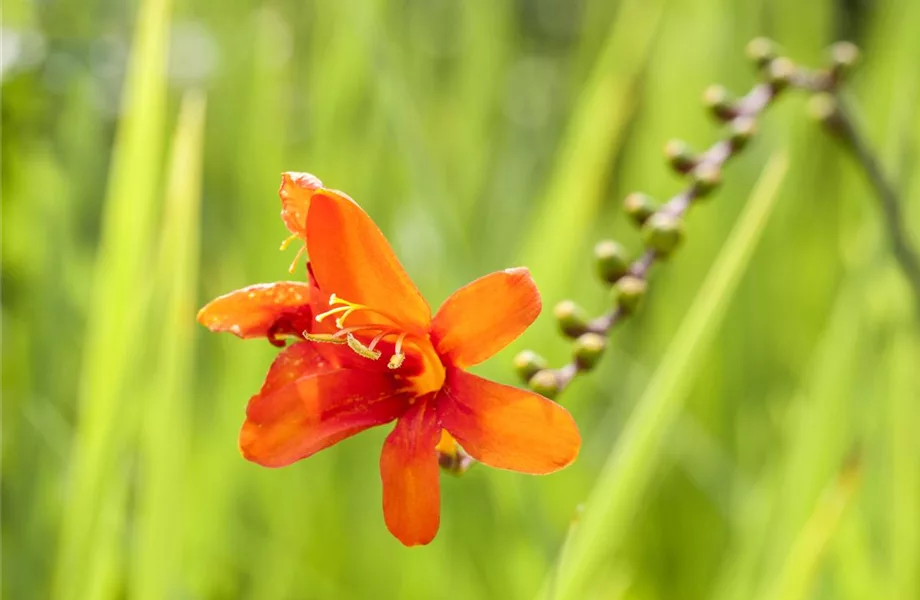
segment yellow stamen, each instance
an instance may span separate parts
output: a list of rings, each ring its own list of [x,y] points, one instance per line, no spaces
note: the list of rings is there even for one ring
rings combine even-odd
[[[288,269],[290,273],[294,273],[296,269],[299,260],[303,254],[306,249],[305,243],[297,252]]]
[[[280,251],[282,251],[286,250],[292,241],[298,238],[298,235],[294,234],[292,234],[281,243],[280,247]]]
[[[355,309],[350,306],[341,306],[332,309],[321,314],[316,316],[315,319],[318,322],[322,322],[325,318],[334,314],[345,313],[352,313]],[[343,317],[336,318],[336,324],[340,329],[342,326],[339,322]]]
[[[392,327],[376,324],[371,324],[345,328],[345,321],[352,313],[365,310],[380,314],[379,312],[363,305],[344,300],[333,293],[329,298],[328,305],[334,308],[315,316],[316,322],[323,322],[326,318],[336,315],[335,324],[339,330],[332,334],[309,334],[304,331],[304,337],[308,340],[312,341],[338,343],[346,343],[352,351],[365,358],[376,360],[380,358],[381,352],[374,348],[388,335],[399,334],[394,348],[394,352],[388,362],[388,367],[395,370],[401,367],[405,360],[406,356],[402,349],[402,345],[408,334]],[[360,331],[378,332],[367,346],[359,340],[352,333]]]

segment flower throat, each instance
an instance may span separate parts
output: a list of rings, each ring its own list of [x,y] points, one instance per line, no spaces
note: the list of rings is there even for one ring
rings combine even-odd
[[[397,328],[379,324],[369,324],[346,327],[345,322],[350,315],[361,311],[373,313],[392,321],[389,317],[379,311],[370,308],[366,306],[350,302],[332,294],[329,299],[329,306],[335,307],[316,316],[315,321],[322,322],[328,318],[335,316],[334,324],[339,330],[331,334],[314,334],[304,331],[302,336],[309,341],[328,343],[347,344],[349,348],[361,357],[371,360],[378,360],[381,356],[381,352],[375,348],[385,338],[389,336],[396,336],[394,351],[387,364],[388,368],[395,370],[401,367],[406,357],[402,349],[404,341],[408,333]],[[366,345],[355,337],[355,333],[367,334],[372,333],[377,333]]]

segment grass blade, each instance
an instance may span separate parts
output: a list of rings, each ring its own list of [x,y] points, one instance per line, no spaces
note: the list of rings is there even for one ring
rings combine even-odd
[[[163,308],[150,332],[151,340],[159,330],[158,356],[154,362],[157,379],[145,403],[140,435],[140,464],[143,477],[139,493],[137,523],[138,536],[133,574],[133,597],[153,600],[168,597],[169,586],[173,579],[180,550],[184,501],[184,467],[187,449],[186,423],[189,419],[188,403],[192,372],[199,243],[201,178],[205,101],[202,94],[190,92],[184,97],[174,138],[167,182],[164,222],[156,273],[158,283],[154,306]]]
[[[109,560],[118,560],[114,549],[123,521],[108,513],[102,521],[103,499],[111,497],[111,488],[124,485],[123,472],[117,466],[129,437],[135,403],[125,401],[125,385],[132,363],[131,344],[136,343],[142,321],[136,298],[145,278],[144,262],[152,237],[160,165],[165,104],[165,87],[170,0],[147,0],[140,5],[135,38],[124,95],[123,114],[113,152],[96,265],[91,313],[88,320],[78,396],[79,421],[75,434],[70,488],[63,512],[62,528],[53,598],[89,598],[86,582],[99,572],[117,573],[104,564]],[[115,593],[113,581],[94,587],[100,596]]]

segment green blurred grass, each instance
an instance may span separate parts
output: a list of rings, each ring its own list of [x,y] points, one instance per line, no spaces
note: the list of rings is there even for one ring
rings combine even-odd
[[[748,37],[770,34],[802,61],[817,63],[826,44],[843,36],[863,45],[865,60],[851,87],[866,128],[907,201],[915,238],[920,214],[919,5],[908,0],[868,3],[715,0],[474,2],[232,2],[145,0],[137,2],[4,3],[4,67],[2,85],[2,525],[4,598],[535,598],[554,569],[578,505],[629,507],[612,521],[585,513],[573,535],[599,539],[568,598],[912,598],[920,596],[920,444],[913,432],[920,415],[920,335],[866,184],[845,155],[803,116],[803,98],[786,98],[763,119],[757,141],[728,168],[724,189],[688,217],[686,244],[668,264],[655,269],[649,302],[617,332],[601,368],[573,384],[561,400],[573,410],[586,440],[579,462],[562,473],[538,479],[478,467],[460,479],[444,477],[442,532],[428,548],[405,550],[383,526],[377,458],[385,430],[364,434],[285,470],[265,470],[242,461],[235,446],[246,400],[259,385],[273,354],[270,345],[207,334],[193,323],[196,306],[217,294],[251,283],[288,278],[276,190],[281,170],[307,170],[353,195],[376,218],[432,305],[477,275],[523,262],[533,268],[547,307],[569,296],[600,312],[608,296],[591,277],[590,245],[609,235],[638,250],[638,238],[619,213],[618,200],[636,188],[666,198],[681,186],[663,167],[659,147],[673,136],[703,147],[719,135],[696,101],[706,84],[719,80],[742,93],[754,80],[741,52]],[[691,305],[711,299],[701,286],[771,154],[787,153],[789,171],[752,255],[741,260],[712,342],[693,350],[692,377],[659,368],[682,360],[670,344]],[[630,454],[633,488],[594,486],[636,406],[653,406],[667,388],[684,390],[641,453]],[[479,370],[510,382],[509,356],[525,342],[559,363],[568,351],[546,314],[520,343]]]

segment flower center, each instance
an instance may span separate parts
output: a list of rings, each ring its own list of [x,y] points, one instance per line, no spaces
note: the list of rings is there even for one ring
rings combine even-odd
[[[395,321],[382,312],[363,305],[351,302],[332,294],[329,300],[329,305],[335,307],[316,316],[315,320],[320,323],[331,317],[335,317],[334,323],[338,329],[334,334],[312,334],[306,331],[302,332],[306,340],[317,342],[347,344],[349,348],[361,357],[371,360],[378,360],[381,356],[381,352],[376,348],[385,337],[396,336],[394,351],[389,360],[387,366],[394,370],[400,368],[405,360],[406,356],[403,350],[403,343],[409,334],[395,326]],[[346,327],[346,321],[350,315],[361,312],[376,314],[394,323],[394,327],[383,324],[364,324]],[[355,333],[368,334],[376,334],[366,345],[354,335]]]

